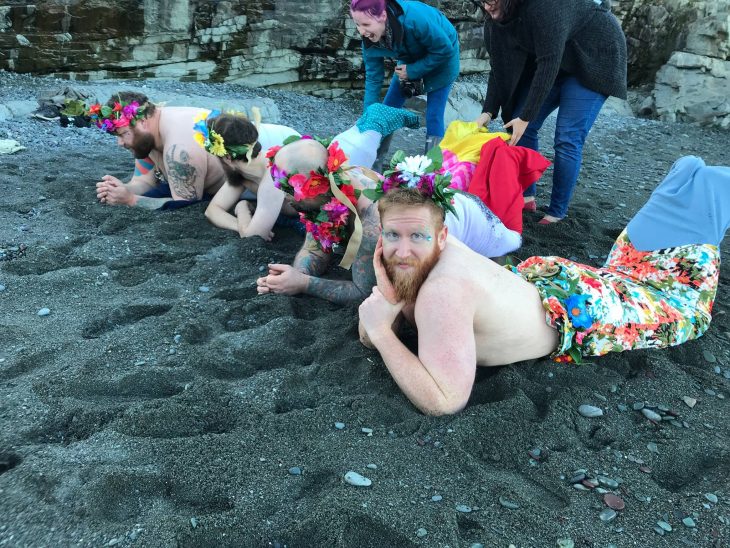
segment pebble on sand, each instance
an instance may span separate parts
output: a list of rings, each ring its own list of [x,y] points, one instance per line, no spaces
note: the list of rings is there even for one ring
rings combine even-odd
[[[473,510],[470,506],[462,504],[459,504],[455,507],[457,511],[464,513],[469,513]]]
[[[295,467],[297,466],[293,467],[290,467],[288,471],[290,475],[299,476],[302,474],[302,469],[299,467]]]
[[[689,407],[692,408],[696,405],[697,401],[696,399],[688,396],[683,396],[682,399],[685,404]]]
[[[603,415],[603,410],[597,407],[583,404],[578,409],[579,414],[583,416],[588,418],[592,418],[599,417]]]
[[[625,508],[625,504],[624,500],[620,497],[616,495],[608,493],[604,495],[603,499],[605,504],[610,508],[616,510],[622,510]]]
[[[428,535],[428,531],[424,528],[419,528],[416,532],[416,536],[419,538],[423,538],[427,536]]]
[[[662,419],[661,415],[647,408],[643,408],[641,411],[642,415],[646,418],[652,421],[656,422],[660,422]]]
[[[0,292],[5,291],[6,287],[5,285],[1,284],[0,285]]]
[[[673,530],[672,526],[667,522],[663,521],[657,521],[657,526],[664,531],[669,532]]]
[[[345,482],[356,487],[368,487],[372,485],[372,481],[368,478],[357,473],[353,471],[348,471],[344,477]]]
[[[519,508],[519,504],[508,499],[502,496],[501,495],[498,499],[500,505],[508,509],[514,510]]]
[[[714,504],[717,504],[718,502],[718,497],[714,494],[712,493],[708,493],[703,496],[708,500],[708,501]]]
[[[207,286],[199,286],[198,289],[199,292],[206,293],[210,291],[210,288]]]
[[[46,307],[42,308],[37,311],[37,315],[41,317],[50,315],[51,312],[49,308],[44,308]]]
[[[335,422],[334,425],[335,428],[339,430],[341,430],[345,428],[345,423],[339,422]]]
[[[610,508],[605,508],[599,514],[600,521],[609,522],[611,521],[618,515],[616,511]]]
[[[683,519],[682,522],[685,526],[689,528],[693,528],[696,527],[696,523],[695,523],[694,519],[688,516]]]

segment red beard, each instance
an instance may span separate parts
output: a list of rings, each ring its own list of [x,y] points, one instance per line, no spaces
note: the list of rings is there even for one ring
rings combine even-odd
[[[398,300],[410,304],[415,303],[420,288],[439,259],[441,250],[437,244],[432,253],[425,259],[421,261],[413,258],[403,259],[398,258],[394,255],[388,259],[384,259],[384,266],[389,279],[393,285]],[[401,270],[398,265],[404,265],[404,263],[414,268],[407,271]]]

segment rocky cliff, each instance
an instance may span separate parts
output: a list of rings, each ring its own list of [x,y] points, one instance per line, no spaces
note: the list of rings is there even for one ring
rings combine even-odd
[[[332,97],[362,87],[363,75],[360,53],[360,39],[347,12],[348,0],[258,0],[254,1],[180,0],[57,0],[35,1],[4,0],[0,10],[0,67],[10,71],[57,75],[77,80],[146,77],[191,80],[234,81],[253,86],[276,86]],[[643,105],[644,112],[654,112],[665,119],[693,119],[727,127],[730,122],[730,106],[722,97],[730,70],[728,34],[729,0],[613,0],[612,5],[626,32],[630,54],[630,84],[656,83],[651,99]],[[465,0],[430,0],[453,20],[461,36],[463,73],[485,72],[489,66],[483,46],[481,25],[474,17],[474,4]]]

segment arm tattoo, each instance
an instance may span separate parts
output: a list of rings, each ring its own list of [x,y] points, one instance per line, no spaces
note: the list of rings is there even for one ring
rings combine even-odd
[[[319,276],[325,272],[331,260],[331,254],[324,253],[318,246],[309,232],[305,237],[305,241],[295,258],[292,266],[304,273],[311,276]]]
[[[190,163],[190,157],[188,152],[183,149],[176,155],[180,158],[175,160],[177,145],[173,145],[165,154],[165,162],[167,166],[167,176],[169,184],[181,200],[197,200],[202,198],[196,194],[195,184],[197,173],[196,167]]]
[[[361,302],[366,296],[353,282],[326,279],[314,277],[310,277],[308,285],[305,294],[321,298],[337,304],[353,304]]]
[[[362,214],[363,232],[363,238],[355,260],[352,265],[352,281],[327,280],[311,276],[305,293],[339,304],[351,304],[358,303],[365,299],[376,283],[373,265],[373,255],[380,231],[376,205],[371,203]]]

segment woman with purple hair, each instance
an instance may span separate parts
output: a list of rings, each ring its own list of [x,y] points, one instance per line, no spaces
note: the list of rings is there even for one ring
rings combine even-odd
[[[351,15],[361,36],[366,78],[364,108],[379,101],[384,77],[384,58],[396,59],[395,71],[383,103],[388,106],[401,108],[407,98],[425,93],[427,97],[426,118],[426,150],[435,146],[444,134],[444,112],[449,93],[453,83],[459,74],[459,40],[455,28],[439,10],[418,1],[402,0],[351,0]],[[379,158],[386,154],[389,141],[384,141],[378,153]]]

